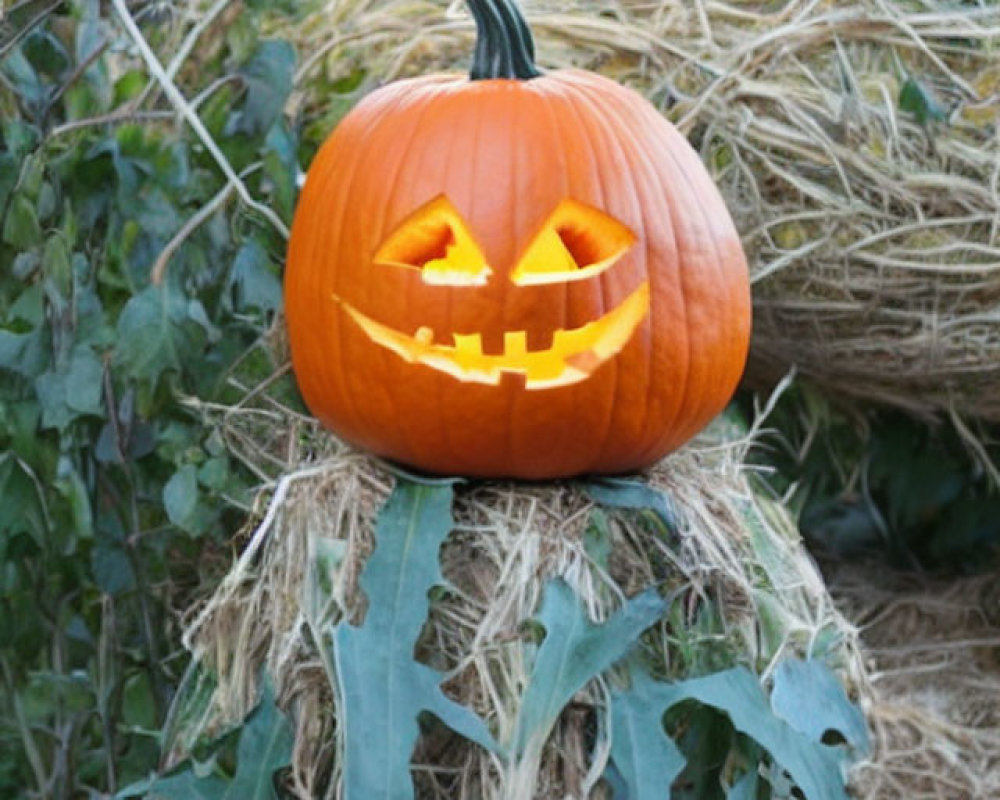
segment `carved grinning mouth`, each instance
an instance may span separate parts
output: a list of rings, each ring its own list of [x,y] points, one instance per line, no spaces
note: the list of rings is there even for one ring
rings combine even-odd
[[[603,316],[578,328],[554,331],[551,347],[541,350],[527,351],[525,330],[504,332],[504,352],[500,354],[483,354],[480,334],[450,334],[453,344],[437,343],[434,330],[422,326],[411,336],[376,321],[338,298],[346,311],[372,341],[392,351],[409,363],[418,363],[448,374],[461,381],[497,385],[504,373],[524,375],[526,389],[541,389],[570,385],[586,379],[596,368],[622,350],[649,311],[649,284],[646,280],[617,307]]]

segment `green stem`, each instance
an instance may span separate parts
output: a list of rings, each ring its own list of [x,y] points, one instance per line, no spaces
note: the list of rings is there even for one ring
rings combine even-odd
[[[534,44],[530,30],[514,0],[466,0],[477,26],[477,40],[470,75],[471,80],[502,79],[513,79],[528,80],[542,74],[534,64]]]

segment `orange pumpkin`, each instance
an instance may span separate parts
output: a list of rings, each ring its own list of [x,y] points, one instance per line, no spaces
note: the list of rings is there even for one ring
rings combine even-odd
[[[596,74],[573,70],[540,73],[534,66],[530,33],[510,0],[469,0],[480,32],[471,76],[433,75],[392,83],[370,94],[341,122],[311,164],[293,222],[285,279],[286,313],[295,375],[307,404],[322,423],[348,441],[405,464],[438,473],[499,477],[547,478],[586,473],[618,473],[649,465],[693,436],[726,405],[742,373],[749,342],[750,304],[747,266],[734,225],[706,170],[681,134],[638,94]]]

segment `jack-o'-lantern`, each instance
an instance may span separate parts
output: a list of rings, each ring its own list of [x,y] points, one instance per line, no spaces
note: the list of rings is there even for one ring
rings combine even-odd
[[[285,280],[286,312],[294,370],[306,403],[321,422],[346,440],[386,457],[435,473],[532,478],[629,471],[650,464],[695,435],[728,401],[742,373],[749,341],[750,303],[746,261],[730,215],[696,154],[672,125],[638,94],[596,74],[571,69],[542,73],[534,67],[531,35],[511,0],[470,0],[479,35],[471,76],[433,75],[392,83],[368,95],[338,126],[310,166],[293,224]]]

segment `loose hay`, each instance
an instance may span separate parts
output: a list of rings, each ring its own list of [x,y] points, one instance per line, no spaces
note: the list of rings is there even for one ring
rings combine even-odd
[[[889,573],[884,566],[839,564],[826,567],[832,592],[852,619],[857,621],[870,663],[874,699],[869,718],[874,732],[875,760],[856,775],[859,795],[873,800],[907,798],[952,800],[1000,797],[1000,576],[993,575],[949,581],[925,580]]]
[[[680,677],[709,668],[746,662],[766,676],[781,657],[814,653],[831,661],[854,690],[864,696],[865,676],[852,629],[834,608],[812,560],[803,549],[790,519],[771,503],[755,496],[739,463],[746,442],[707,438],[660,463],[646,478],[671,496],[684,521],[676,538],[665,538],[634,514],[608,512],[613,545],[607,571],[588,553],[583,536],[595,506],[574,484],[474,483],[456,490],[456,527],[441,550],[442,571],[452,586],[435,599],[419,651],[420,659],[449,674],[445,691],[483,716],[501,739],[510,734],[529,672],[521,626],[536,613],[545,580],[559,575],[573,587],[594,620],[604,619],[626,597],[654,584],[683,598],[685,621],[681,629],[662,623],[644,640],[671,676]],[[202,737],[213,735],[240,721],[255,702],[262,667],[272,679],[297,728],[292,787],[300,798],[337,797],[337,709],[332,693],[328,630],[338,619],[360,620],[364,603],[356,578],[372,546],[374,516],[391,489],[392,473],[369,456],[341,450],[279,480],[261,522],[249,537],[238,561],[211,598],[188,616],[185,644],[197,659],[175,710],[168,761],[179,761]],[[607,702],[605,685],[598,680],[575,698],[530,774],[513,774],[494,758],[457,737],[425,736],[415,756],[415,779],[420,797],[491,798],[526,796],[512,787],[530,785],[539,798],[604,796],[593,792],[607,755],[593,712]],[[229,418],[230,429],[254,418],[244,414]]]
[[[1000,420],[1000,115],[1000,6],[994,3],[935,4],[884,0],[837,3],[806,0],[766,3],[663,0],[647,4],[587,0],[567,6],[566,2],[525,2],[543,66],[594,68],[642,91],[691,137],[720,185],[743,236],[755,281],[755,329],[749,378],[770,383],[793,365],[836,391],[928,414],[941,410]],[[330,2],[298,31],[301,52],[308,54],[298,76],[305,91],[319,71],[332,80],[362,69],[368,76],[361,91],[397,76],[436,68],[463,69],[469,57],[471,23],[453,3],[447,15],[440,4],[407,0]],[[910,76],[926,89],[925,115],[946,117],[921,124],[916,112],[900,109],[903,87]],[[330,97],[305,93],[300,99],[325,111]]]

